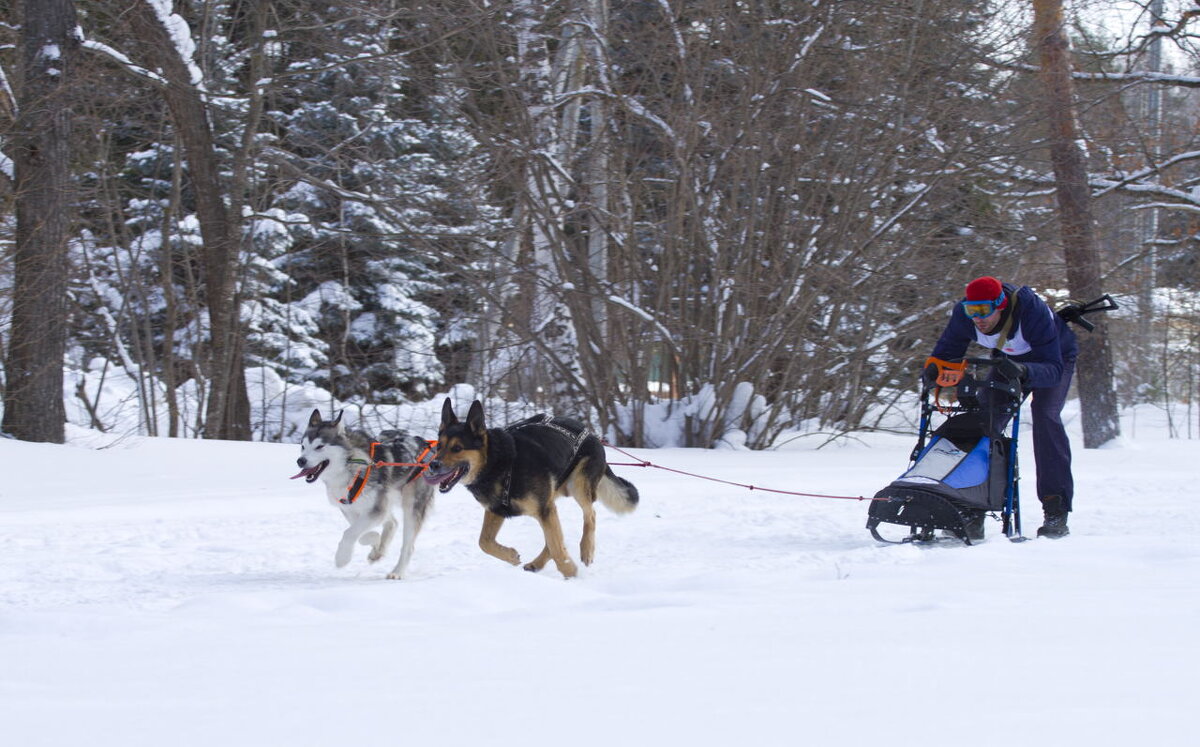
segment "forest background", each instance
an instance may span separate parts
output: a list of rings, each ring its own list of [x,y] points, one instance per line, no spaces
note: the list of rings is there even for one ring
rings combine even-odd
[[[1086,341],[1081,370],[1098,371],[1121,405],[1153,402],[1187,410],[1172,432],[1200,436],[1194,405],[1200,373],[1200,46],[1197,2],[834,0],[727,2],[712,0],[344,0],[0,0],[0,340],[5,433],[27,440],[63,441],[63,423],[106,431],[134,407],[141,435],[294,441],[293,421],[279,414],[304,405],[393,413],[467,382],[485,397],[584,418],[619,445],[769,448],[784,431],[869,429],[914,386],[915,376],[967,279],[987,273],[1033,287],[1054,303],[1099,288],[1122,304]],[[1055,138],[1079,157],[1088,253],[1073,253]],[[1054,96],[1041,18],[1070,40],[1069,85]],[[1106,345],[1102,366],[1089,358],[1095,339]]]

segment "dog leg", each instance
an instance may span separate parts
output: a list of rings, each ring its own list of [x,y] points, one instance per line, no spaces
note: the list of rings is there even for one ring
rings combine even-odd
[[[388,579],[398,580],[403,578],[413,553],[416,534],[417,532],[416,528],[410,528],[411,523],[406,520],[403,531],[403,539],[401,552],[397,564],[387,576]]]
[[[594,506],[597,498],[596,482],[589,480],[587,473],[588,460],[585,459],[573,472],[567,484],[569,489],[563,494],[573,496],[582,511],[583,521],[583,527],[580,544],[580,560],[586,566],[593,563],[595,552],[595,538],[596,514]]]
[[[335,555],[335,565],[339,568],[345,567],[349,562],[352,556],[354,545],[359,538],[375,524],[380,521],[380,517],[372,512],[363,515],[353,520],[350,525],[345,531],[338,545]]]
[[[583,527],[580,545],[580,560],[586,566],[591,565],[594,559],[595,545],[596,513],[594,507],[594,497],[583,495],[575,497],[582,511],[583,517]]]
[[[536,572],[542,570],[551,557],[550,549],[545,545],[541,552],[536,558],[525,565],[524,570]]]
[[[382,529],[377,542],[373,543],[372,550],[368,557],[369,562],[374,563],[383,557],[386,553],[396,529],[396,522],[394,518],[390,516],[383,523]]]
[[[557,568],[564,578],[573,578],[577,573],[576,566],[569,556],[565,546],[561,524],[554,503],[551,501],[537,518],[542,527],[545,537],[546,545],[542,555],[547,554],[554,559]],[[536,560],[524,568],[534,571],[539,570],[541,566],[535,566]]]
[[[480,548],[486,553],[511,564],[516,565],[520,563],[519,555],[515,549],[501,545],[495,540],[505,518],[490,511],[485,510],[483,524],[479,541]]]
[[[409,497],[405,497],[402,502],[403,514],[403,522],[402,545],[400,556],[398,561],[392,572],[388,574],[387,579],[399,580],[403,578],[414,550],[415,540],[423,522],[423,516],[418,514],[414,506],[414,501]]]

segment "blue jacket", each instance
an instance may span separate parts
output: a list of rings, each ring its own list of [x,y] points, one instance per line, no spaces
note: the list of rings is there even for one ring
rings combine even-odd
[[[996,349],[1026,366],[1025,384],[1029,389],[1055,386],[1062,377],[1065,361],[1073,361],[1077,355],[1077,343],[1074,333],[1060,317],[1028,286],[1017,287],[1008,283],[1002,283],[1010,302],[1003,312],[997,329],[1002,329],[1015,308],[1010,299],[1016,299],[1015,310],[1016,318],[1005,340],[1001,340],[999,334],[981,335],[966,315],[960,303],[955,304],[950,320],[932,352],[932,356],[948,361],[959,361],[965,356],[969,343],[974,342],[986,348]]]

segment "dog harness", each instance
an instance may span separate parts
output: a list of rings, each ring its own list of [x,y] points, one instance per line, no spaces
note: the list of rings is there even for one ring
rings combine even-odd
[[[556,477],[556,483],[561,484],[575,463],[575,460],[584,441],[591,435],[591,431],[585,427],[580,432],[576,433],[553,421],[552,416],[542,413],[502,428],[506,433],[530,426],[542,426],[550,429],[567,438],[572,443],[572,455],[567,467],[567,472]],[[507,506],[511,504],[511,489],[512,471],[511,467],[505,471],[502,484],[504,491],[502,503]]]
[[[534,425],[540,425],[554,430],[572,442],[573,458],[577,453],[583,442],[591,432],[586,427],[577,434],[553,421],[553,416],[543,413],[507,426],[505,431],[511,431]]]
[[[413,463],[375,461],[375,449],[383,442],[372,442],[370,448],[370,460],[350,459],[349,462],[365,464],[365,468],[359,470],[354,480],[348,488],[346,497],[338,500],[342,505],[351,505],[358,499],[370,476],[371,470],[376,467],[405,467],[416,468],[404,483],[404,487],[411,483],[428,468],[428,462],[423,460],[430,454],[438,442],[426,440],[426,445],[424,449]]]

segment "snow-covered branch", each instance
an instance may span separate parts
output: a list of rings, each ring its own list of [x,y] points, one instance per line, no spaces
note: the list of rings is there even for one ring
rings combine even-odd
[[[1140,84],[1147,83],[1193,88],[1200,88],[1200,77],[1196,76],[1147,71],[1094,73],[1074,71],[1071,76],[1073,80],[1081,82],[1099,82]],[[1035,75],[1041,73],[1041,68],[1035,65],[997,62],[989,62],[998,69]]]
[[[1100,192],[1095,196],[1101,196],[1106,193],[1130,184],[1134,184],[1155,174],[1160,173],[1171,167],[1190,162],[1200,160],[1200,151],[1190,151],[1185,153],[1177,154],[1155,165],[1115,180],[1113,184]]]
[[[674,352],[678,353],[671,332],[649,312],[641,308],[624,298],[614,295],[607,296],[609,302],[627,309],[634,313],[638,316],[658,329],[662,336],[662,340],[669,345]]]
[[[1089,177],[1088,182],[1095,198],[1114,192],[1164,200],[1155,204],[1158,208],[1186,210],[1190,211],[1200,209],[1200,194],[1152,183],[1140,183],[1140,180],[1161,171],[1167,163],[1174,165],[1182,162],[1200,159],[1200,152],[1192,152],[1185,154],[1179,154],[1157,168],[1148,168],[1135,175],[1119,178]],[[1053,186],[1056,182],[1054,175],[1023,169],[1012,169],[1005,171],[991,169],[992,173],[1022,183],[1040,186]]]
[[[83,48],[107,57],[132,74],[150,81],[159,86],[166,86],[166,81],[163,77],[152,71],[135,63],[127,56],[110,46],[98,41],[85,39],[80,42]]]

